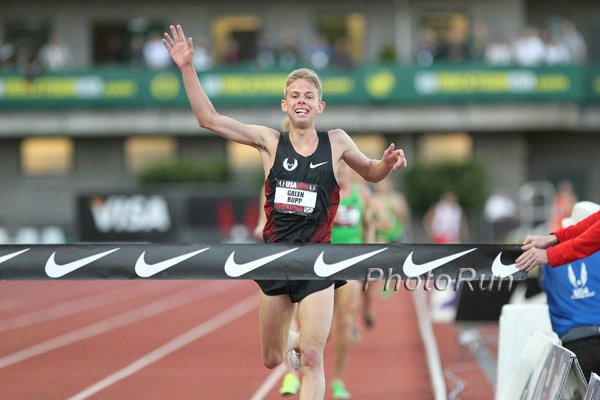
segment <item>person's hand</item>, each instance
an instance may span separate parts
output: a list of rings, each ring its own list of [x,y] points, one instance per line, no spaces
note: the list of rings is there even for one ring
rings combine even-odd
[[[544,249],[548,248],[557,243],[557,237],[554,235],[528,235],[524,241],[521,250],[526,251],[533,248]]]
[[[187,65],[193,65],[193,54],[194,54],[192,37],[189,37],[186,41],[181,25],[177,25],[176,29],[173,25],[170,26],[171,36],[165,31],[162,41],[169,53],[174,63],[180,68],[181,68]]]
[[[384,152],[382,160],[388,165],[392,165],[392,169],[399,169],[407,167],[407,161],[405,157],[402,149],[395,150],[395,145],[392,143]]]
[[[545,249],[537,248],[533,247],[526,251],[522,254],[516,259],[516,264],[517,268],[523,271],[528,272],[536,266],[539,265],[547,264],[548,262],[547,254]]]

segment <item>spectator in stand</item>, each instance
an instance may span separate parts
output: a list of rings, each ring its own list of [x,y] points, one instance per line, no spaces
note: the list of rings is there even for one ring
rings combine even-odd
[[[132,37],[130,41],[128,54],[129,66],[133,68],[141,68],[145,67],[144,52],[145,41],[145,37],[141,34],[137,34]]]
[[[471,38],[469,46],[469,53],[472,60],[482,61],[484,60],[486,48],[489,41],[489,35],[488,31],[487,26],[484,22],[480,21],[475,21],[473,25]]]
[[[568,50],[564,44],[556,38],[550,30],[546,28],[540,29],[540,37],[544,43],[546,52],[544,61],[546,65],[564,65],[570,63],[570,55]]]
[[[544,63],[545,59],[546,50],[543,42],[539,36],[538,30],[532,27],[527,27],[516,40],[513,44],[513,48],[514,60],[517,64],[528,67],[538,66]]]
[[[335,40],[333,53],[332,60],[332,64],[335,68],[342,69],[349,69],[353,67],[353,61],[350,54],[349,49],[348,42],[345,37],[340,37]]]
[[[439,48],[438,43],[437,36],[434,30],[427,28],[421,31],[418,37],[418,41],[416,45],[415,52],[415,60],[418,65],[423,67],[427,67],[432,65],[434,61],[438,58],[439,52]]]
[[[13,43],[4,43],[0,38],[0,72],[10,71],[13,67],[14,58],[16,47]]]
[[[447,41],[443,47],[440,54],[440,58],[452,63],[463,63],[469,58],[467,42],[465,35],[461,28],[453,28],[448,32],[448,36]]]
[[[106,58],[101,62],[108,64],[121,64],[126,61],[126,57],[123,39],[120,34],[113,33],[108,39],[106,43]]]
[[[332,52],[327,37],[323,34],[318,34],[313,38],[313,42],[309,48],[309,59],[312,66],[317,69],[322,69],[326,67],[330,64],[332,56]]]
[[[484,59],[486,63],[492,66],[506,66],[511,64],[512,60],[512,53],[510,44],[503,35],[498,35],[493,37],[491,41],[487,44],[485,50]]]
[[[239,64],[240,60],[240,51],[238,42],[234,38],[230,38],[227,43],[225,50],[222,56],[222,63],[227,66],[235,66]]]
[[[171,59],[169,54],[162,43],[162,35],[156,31],[150,32],[150,34],[144,46],[143,50],[144,60],[147,67],[154,70],[164,69],[172,65]]]
[[[17,49],[15,57],[15,65],[16,71],[22,74],[26,79],[31,80],[37,78],[43,72],[39,62],[36,57],[33,56],[31,49],[27,46],[22,47]]]
[[[276,51],[272,38],[269,32],[263,30],[259,35],[257,42],[257,47],[255,61],[256,65],[260,68],[271,68],[275,65],[277,60]]]
[[[47,71],[58,71],[66,69],[68,66],[70,61],[70,52],[66,45],[64,44],[60,35],[55,34],[50,37],[48,42],[39,50],[38,57],[41,67]]]
[[[205,71],[209,69],[213,66],[213,58],[209,48],[209,39],[205,36],[199,36],[196,40],[194,51],[194,56],[193,61],[195,68],[199,71]]]
[[[298,47],[297,38],[297,34],[289,29],[282,34],[282,42],[277,55],[278,65],[286,69],[294,68],[301,63],[301,54]]]
[[[587,58],[587,46],[582,34],[578,31],[574,23],[570,20],[564,20],[561,25],[560,40],[569,51],[571,63],[581,64],[585,62]]]

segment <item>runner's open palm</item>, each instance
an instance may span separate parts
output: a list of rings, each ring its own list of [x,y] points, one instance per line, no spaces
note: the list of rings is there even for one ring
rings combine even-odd
[[[190,37],[186,40],[181,26],[179,25],[175,28],[172,24],[170,27],[171,35],[165,32],[162,42],[168,51],[174,63],[180,68],[186,65],[191,65],[193,61],[193,52],[194,54],[192,38]]]

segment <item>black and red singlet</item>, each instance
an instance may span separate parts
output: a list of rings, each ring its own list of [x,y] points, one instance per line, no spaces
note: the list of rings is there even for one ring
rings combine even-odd
[[[290,140],[289,132],[282,132],[277,147],[274,163],[265,182],[265,210],[267,221],[263,232],[263,236],[266,243],[284,242],[293,243],[326,243],[330,241],[331,230],[339,202],[339,187],[334,175],[330,140],[327,132],[317,132],[319,142],[315,151],[309,156],[305,157],[296,152]]]

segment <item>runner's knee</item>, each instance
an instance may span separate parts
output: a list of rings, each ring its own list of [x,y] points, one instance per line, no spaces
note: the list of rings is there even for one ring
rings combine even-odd
[[[301,359],[302,367],[315,370],[322,369],[323,367],[323,346],[316,344],[307,343],[301,349]]]
[[[271,349],[267,349],[262,351],[262,359],[263,363],[267,368],[271,369],[275,368],[281,364],[283,360],[283,355],[278,351]]]

